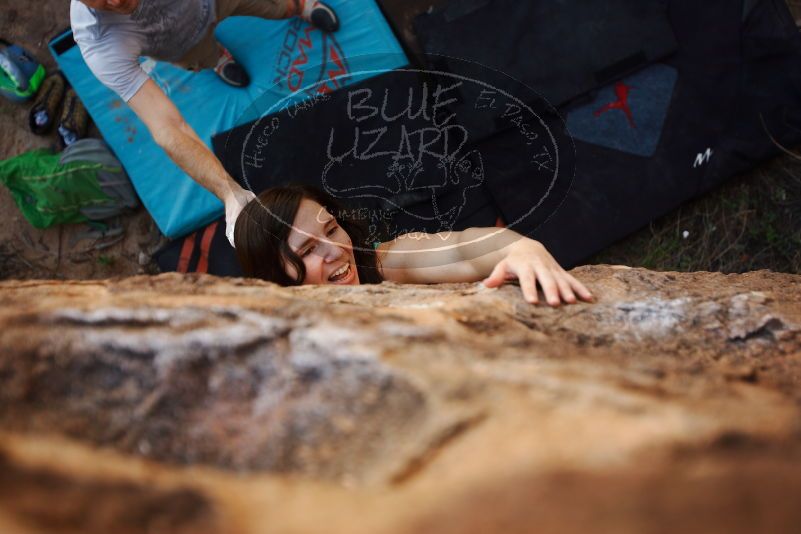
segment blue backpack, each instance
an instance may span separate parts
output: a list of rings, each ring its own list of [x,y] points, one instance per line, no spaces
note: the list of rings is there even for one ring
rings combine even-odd
[[[36,94],[45,76],[45,68],[34,59],[30,54],[20,47],[0,38],[0,94],[9,99],[16,102],[24,102]]]

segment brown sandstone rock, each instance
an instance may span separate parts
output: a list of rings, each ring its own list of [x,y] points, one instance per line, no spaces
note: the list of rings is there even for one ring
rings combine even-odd
[[[554,309],[526,304],[513,284],[493,291],[479,285],[323,287],[282,288],[257,281],[171,275],[88,282],[0,282],[0,531],[5,532],[493,532],[670,532],[701,532],[798,531],[801,526],[797,494],[801,486],[801,388],[801,277],[764,272],[739,275],[662,273],[600,265],[576,270],[599,301]]]

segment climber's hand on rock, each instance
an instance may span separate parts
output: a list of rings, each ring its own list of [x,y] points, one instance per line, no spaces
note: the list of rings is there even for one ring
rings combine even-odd
[[[508,279],[518,279],[525,299],[531,303],[538,304],[537,282],[542,289],[547,303],[552,306],[559,306],[562,301],[569,303],[577,303],[577,297],[590,303],[595,299],[587,288],[561,267],[541,243],[525,238],[509,246],[509,252],[504,259],[497,264],[490,275],[483,282],[486,287],[499,287]]]

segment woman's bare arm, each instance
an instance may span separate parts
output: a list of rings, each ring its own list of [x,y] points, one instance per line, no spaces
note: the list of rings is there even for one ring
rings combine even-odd
[[[542,244],[508,229],[496,228],[472,228],[464,231],[433,234],[406,234],[379,246],[378,251],[384,279],[404,283],[476,282],[482,280],[489,287],[497,287],[509,279],[518,279],[525,298],[532,303],[538,302],[537,283],[542,288],[548,303],[555,306],[563,300],[569,303],[576,302],[576,295],[583,300],[592,301],[592,295],[583,284],[562,269]]]

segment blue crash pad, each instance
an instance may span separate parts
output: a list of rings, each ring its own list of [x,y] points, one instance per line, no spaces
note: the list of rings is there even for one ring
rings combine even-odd
[[[262,113],[274,111],[278,102],[282,106],[309,98],[314,90],[321,91],[332,90],[408,64],[401,47],[374,0],[329,0],[341,18],[341,29],[334,34],[326,35],[297,18],[277,21],[246,17],[231,17],[217,27],[216,36],[246,68],[253,80],[246,90],[228,87],[210,70],[192,73],[162,62],[143,60],[143,67],[174,102],[186,120],[210,148],[212,135],[254,120]],[[178,168],[154,142],[147,129],[125,103],[96,79],[84,62],[69,30],[49,43],[51,51],[64,74],[75,89],[107,142],[125,167],[142,201],[163,233],[170,238],[182,237],[223,215],[222,203]],[[303,144],[299,139],[298,150],[302,154]]]

